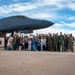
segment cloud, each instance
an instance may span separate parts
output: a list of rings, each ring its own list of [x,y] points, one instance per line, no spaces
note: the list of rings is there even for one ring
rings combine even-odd
[[[11,0],[14,2],[18,2],[20,0]]]
[[[68,8],[75,11],[75,2],[72,2],[68,4]]]
[[[32,17],[35,18],[42,18],[40,19],[45,18],[49,18],[49,14],[41,13],[37,14],[32,14]]]
[[[69,20],[74,20],[75,22],[75,16],[72,16],[67,19]]]
[[[52,18],[57,16],[57,15],[52,13],[50,16],[50,13],[46,13],[42,12],[40,13],[35,13],[37,14],[34,13],[29,16],[33,15],[32,16],[32,18],[36,18],[43,19],[52,19]]]
[[[55,23],[53,26],[53,27],[58,28],[64,27],[65,26],[61,23]]]
[[[57,7],[62,7],[60,8],[64,7],[64,3],[65,3],[69,0],[38,0],[36,1],[40,4],[38,5],[53,5]]]
[[[51,5],[55,6],[55,8],[60,10],[61,9],[68,8],[75,11],[75,1],[73,0],[37,0],[37,4],[41,6],[47,6],[48,5],[53,6]]]
[[[68,26],[72,28],[75,28],[75,22],[69,23],[61,22],[63,25]]]
[[[8,5],[0,6],[0,11],[1,9],[0,16],[2,14],[6,14],[16,12],[24,12],[30,10],[36,9],[41,7],[49,5],[47,6],[55,6],[53,7],[49,7],[48,10],[50,10],[52,12],[56,11],[54,10],[59,10],[63,8],[69,8],[73,10],[75,10],[75,2],[74,4],[73,0],[67,1],[69,0],[35,0],[37,1],[34,0],[33,3],[27,3],[29,2],[21,3],[17,3]],[[15,1],[19,1],[17,0],[12,0]],[[8,11],[7,12],[7,10],[8,10]]]
[[[7,8],[3,7],[0,7],[0,15],[7,14],[12,11],[8,10],[10,11],[7,11]]]
[[[33,9],[37,8],[37,6],[32,4],[26,3],[16,3],[18,4],[13,4],[0,6],[0,14],[6,14],[14,12],[12,11],[17,12],[21,12]]]
[[[49,19],[53,20],[51,19],[55,19],[60,16],[58,15],[52,11],[54,9],[51,10],[50,8],[46,9],[42,9],[44,10],[42,11],[41,12],[42,8],[41,10],[40,8],[40,12],[36,9],[39,8],[39,5],[37,5],[38,3],[37,4],[23,3],[17,3],[15,4],[11,4],[7,6],[8,5],[4,5],[0,7],[0,12],[1,10],[0,15],[6,16],[10,16],[15,14],[16,11],[18,15],[19,14],[22,14],[33,18],[46,19],[51,20]],[[34,10],[36,12],[30,12],[30,10]],[[50,10],[49,11],[49,9],[50,9]],[[7,10],[8,10],[8,11],[7,12]],[[50,11],[51,11],[51,12],[50,13]]]
[[[0,13],[1,15],[2,13],[5,14],[10,13],[14,11],[17,12],[21,12],[30,10],[34,9],[48,5],[56,5],[58,7],[62,7],[63,4],[61,4],[62,0],[60,1],[61,0],[40,0],[38,1],[34,2],[36,3],[27,3],[29,2],[23,3],[18,3],[14,4],[6,5],[0,7],[1,12]],[[54,9],[55,11],[55,9],[51,7],[50,9],[53,10]],[[12,0],[15,1],[19,1],[17,0]],[[66,0],[63,0],[64,1]],[[57,9],[57,8],[56,7],[56,9]],[[8,11],[7,12],[7,10],[8,10]],[[5,11],[5,12],[4,13],[4,11]]]
[[[9,7],[13,7],[10,9],[13,11],[21,12],[33,9],[37,8],[37,6],[32,4],[26,3],[23,3],[19,4],[15,4],[14,6],[14,4]]]
[[[41,18],[52,19],[56,19],[57,17],[60,18],[59,14],[58,13],[54,13],[60,8],[61,9],[66,7],[67,5],[64,4],[67,3],[68,5],[67,1],[70,2],[67,0],[37,0],[35,1],[36,0],[32,1],[35,3],[31,3],[25,2],[27,3],[17,3],[8,5],[4,5],[0,7],[0,12],[1,10],[0,15],[2,15],[7,14],[5,15],[12,13],[12,15],[15,11],[16,12],[21,14],[26,12],[30,10],[34,10],[37,12],[33,14],[32,17],[37,18]],[[51,7],[47,8],[45,7],[45,9],[43,9],[43,12],[36,11],[38,7],[38,10],[40,8],[42,10],[40,7],[48,6],[46,5],[52,6],[52,5],[55,7]],[[17,0],[12,0],[15,1]],[[28,13],[30,13],[29,11]],[[8,10],[8,11],[7,12],[7,10]],[[44,11],[45,11],[45,12],[44,13]],[[32,11],[32,13],[33,13],[33,12]],[[46,14],[46,12],[47,12],[47,13]]]
[[[59,32],[67,33],[67,30],[62,28],[49,27],[50,28],[48,28],[37,30],[34,31],[34,35],[36,33],[42,33],[46,34],[50,33],[54,34],[52,33],[61,33]]]

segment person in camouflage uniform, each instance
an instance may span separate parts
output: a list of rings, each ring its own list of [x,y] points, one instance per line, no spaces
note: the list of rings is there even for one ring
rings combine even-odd
[[[71,50],[71,52],[74,52],[73,46],[74,44],[74,36],[73,38],[72,34],[70,34],[69,39],[69,50]]]
[[[18,36],[14,35],[12,43],[13,47],[13,50],[16,50],[17,48],[17,37]]]
[[[46,51],[48,51],[48,35],[46,35]]]
[[[53,49],[54,51],[58,51],[58,36],[55,34],[53,34]]]
[[[52,45],[53,39],[51,34],[49,32],[48,41],[48,51],[52,51],[53,49],[52,50]]]
[[[65,36],[64,43],[64,51],[69,51],[69,38],[67,34],[65,34],[64,38]]]

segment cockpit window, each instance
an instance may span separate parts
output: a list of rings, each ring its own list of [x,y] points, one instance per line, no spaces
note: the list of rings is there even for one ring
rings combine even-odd
[[[15,16],[20,19],[24,18],[27,19],[29,17],[23,16]]]

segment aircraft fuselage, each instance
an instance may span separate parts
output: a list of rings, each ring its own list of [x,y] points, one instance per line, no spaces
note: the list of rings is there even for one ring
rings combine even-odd
[[[11,32],[15,31],[28,30],[33,30],[45,28],[50,26],[54,24],[55,23],[53,23],[49,21],[43,20],[39,20],[30,18],[23,16],[10,16],[12,17],[8,17],[6,18],[0,19],[0,32]]]

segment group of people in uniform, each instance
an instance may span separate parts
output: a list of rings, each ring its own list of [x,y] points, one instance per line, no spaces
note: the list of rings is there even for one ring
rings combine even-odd
[[[74,45],[74,36],[73,38],[72,34],[64,34],[63,36],[62,32],[60,32],[59,36],[57,32],[56,35],[54,32],[53,36],[51,33],[45,34],[36,34],[36,36],[34,35],[28,36],[24,36],[22,35],[18,36],[17,34],[12,36],[6,37],[5,40],[5,45],[4,46],[5,50],[21,50],[36,51],[53,51],[66,52],[70,52],[68,51],[74,52],[74,47],[73,49]]]

